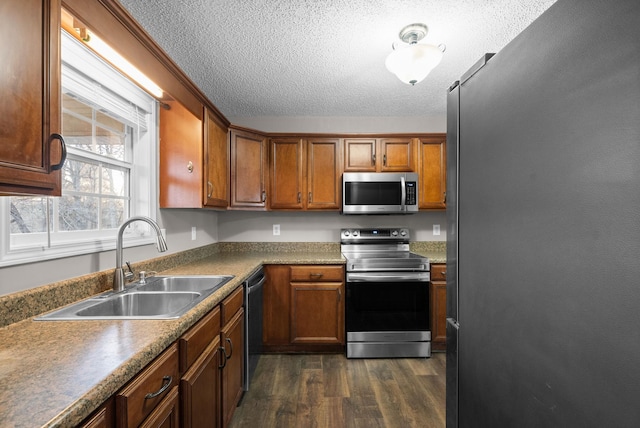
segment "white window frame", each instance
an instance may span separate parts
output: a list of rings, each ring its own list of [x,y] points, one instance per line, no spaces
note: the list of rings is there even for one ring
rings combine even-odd
[[[129,184],[129,211],[125,210],[125,217],[144,215],[155,220],[157,211],[158,120],[158,102],[129,79],[123,82],[121,73],[99,58],[88,62],[86,56],[88,49],[64,31],[61,32],[64,45],[62,52],[62,60],[65,65],[82,71],[98,82],[97,93],[103,85],[118,94],[126,93],[129,104],[113,104],[113,109],[128,108],[134,105],[149,113],[152,120],[142,139],[133,145],[131,154],[134,167],[130,171]],[[0,202],[0,223],[2,227],[0,234],[0,267],[93,253],[115,249],[117,229],[74,232],[57,232],[56,243],[47,238],[48,232],[34,234],[33,240],[38,239],[38,244],[11,248],[10,237],[10,197],[1,197]],[[130,247],[155,243],[155,238],[146,224],[138,222],[126,229],[124,247]],[[69,146],[68,151],[70,159],[80,157],[98,160],[101,157]],[[25,236],[20,238],[26,245],[30,238]]]

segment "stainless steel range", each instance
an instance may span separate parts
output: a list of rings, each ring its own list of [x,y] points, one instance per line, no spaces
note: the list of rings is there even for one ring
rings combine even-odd
[[[430,278],[428,258],[409,252],[410,232],[405,228],[351,228],[341,230],[341,252],[347,260],[346,269],[346,306],[347,358],[358,358],[430,357],[431,352],[431,334],[429,328],[429,298],[428,289]]]

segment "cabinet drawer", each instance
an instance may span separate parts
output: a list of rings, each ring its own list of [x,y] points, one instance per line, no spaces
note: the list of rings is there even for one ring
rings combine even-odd
[[[178,345],[174,343],[143,370],[126,386],[116,395],[116,411],[119,427],[137,427],[158,405],[169,392],[179,383],[178,360]]]
[[[206,315],[185,333],[179,340],[180,372],[183,373],[192,365],[211,342],[215,338],[219,335],[220,329],[220,308],[216,307]]]
[[[292,282],[301,281],[340,281],[340,282],[344,281],[344,269],[342,265],[298,265],[290,267],[290,279]]]
[[[431,281],[445,281],[446,279],[446,264],[432,264],[430,268],[431,269],[430,273]]]
[[[221,325],[224,326],[230,321],[238,310],[243,306],[244,292],[244,287],[240,286],[234,292],[223,300],[221,304]]]

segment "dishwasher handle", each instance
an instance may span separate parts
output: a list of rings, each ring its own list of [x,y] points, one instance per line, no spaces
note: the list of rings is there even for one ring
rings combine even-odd
[[[263,286],[266,281],[266,277],[262,271],[260,274],[255,275],[248,280],[246,282],[247,293],[250,294],[254,292],[259,291]]]

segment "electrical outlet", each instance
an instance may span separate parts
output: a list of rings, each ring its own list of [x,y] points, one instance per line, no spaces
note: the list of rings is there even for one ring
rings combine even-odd
[[[280,235],[280,225],[278,224],[274,224],[273,227],[273,235],[276,236]]]
[[[438,224],[434,224],[433,227],[433,235],[435,236],[439,236],[440,234],[440,225]]]
[[[196,240],[197,235],[196,228],[194,225],[191,229],[191,238],[192,240]]]

